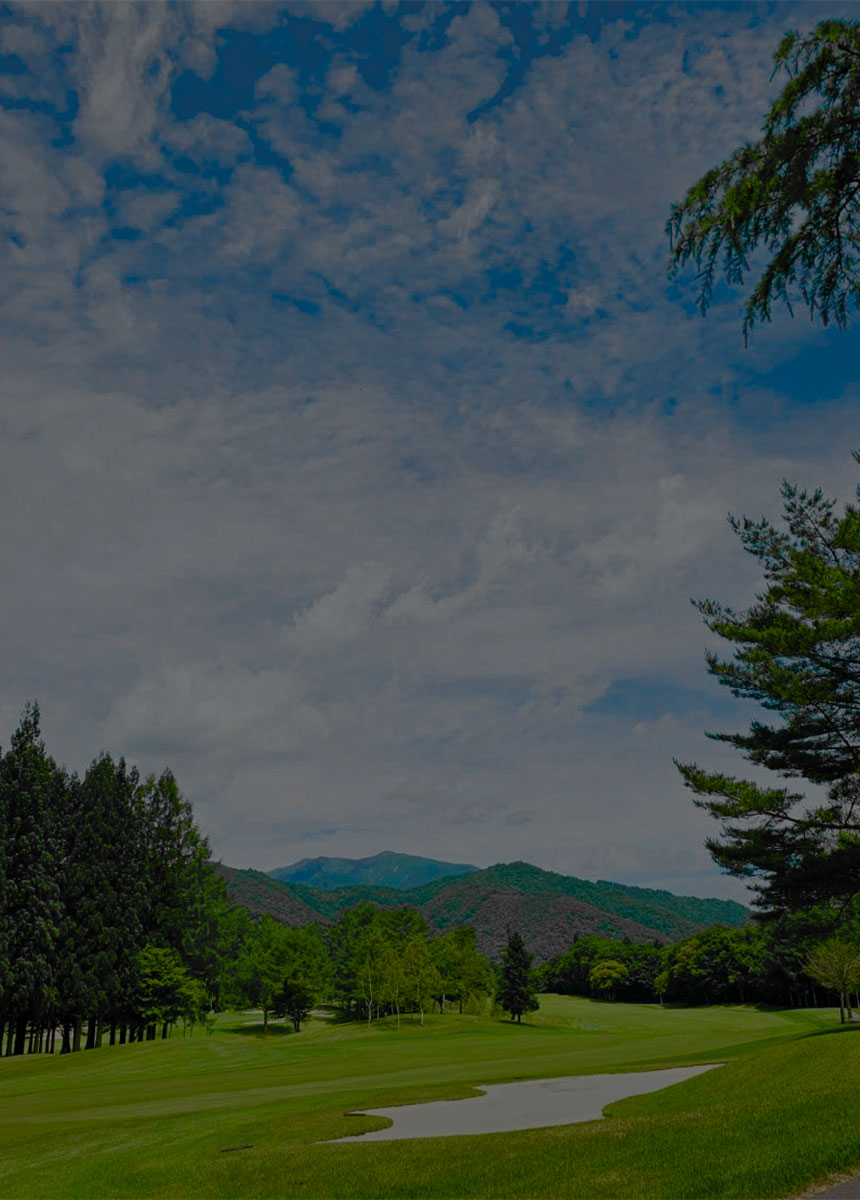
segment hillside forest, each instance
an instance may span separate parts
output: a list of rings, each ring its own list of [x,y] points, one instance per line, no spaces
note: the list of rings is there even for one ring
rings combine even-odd
[[[533,992],[554,991],[612,1000],[690,1004],[763,1002],[782,1005],[827,1003],[827,995],[808,972],[812,936],[761,923],[714,925],[678,938],[581,935],[537,966],[518,930],[507,928],[507,943],[498,955],[483,954],[474,926],[452,922],[440,933],[414,905],[359,901],[312,922],[284,913],[282,920],[235,904],[170,770],[143,778],[135,767],[102,752],[81,777],[56,763],[42,741],[38,706],[30,704],[0,761],[0,1050],[6,1057],[37,1052],[70,1052],[167,1036],[174,1024],[210,1026],[214,1014],[227,1008],[259,1008],[267,1031],[271,1017],[287,1019],[298,1032],[314,1005],[323,1002],[339,1007],[345,1019],[368,1021],[408,1014],[420,1023],[429,1011],[509,1012],[518,1019],[535,1005]]]

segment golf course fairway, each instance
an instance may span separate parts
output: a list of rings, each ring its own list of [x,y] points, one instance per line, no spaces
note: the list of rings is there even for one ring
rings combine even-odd
[[[604,1003],[545,994],[539,1011],[521,1026],[488,1017],[441,1015],[366,1025],[316,1017],[297,1035],[276,1024],[265,1037],[253,1014],[222,1014],[213,1034],[103,1048],[74,1055],[9,1058],[0,1062],[0,1194],[3,1198],[202,1197],[553,1197],[588,1198],[779,1197],[797,1195],[819,1177],[860,1166],[856,1105],[860,1066],[860,1028],[840,1028],[834,1010],[763,1011],[746,1007],[682,1008]],[[648,1070],[708,1062],[726,1065],[664,1090],[611,1103],[603,1119],[582,1124],[441,1139],[319,1144],[385,1126],[383,1118],[353,1115],[355,1110],[477,1095],[477,1085],[605,1072]]]

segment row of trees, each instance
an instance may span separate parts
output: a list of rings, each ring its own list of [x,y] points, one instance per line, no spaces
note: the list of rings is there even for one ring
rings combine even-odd
[[[164,1036],[176,1021],[205,1022],[211,1012],[230,1007],[260,1007],[266,1029],[270,1015],[288,1017],[297,1031],[317,999],[328,998],[352,1016],[370,1020],[383,1015],[425,1011],[431,1005],[481,1008],[496,993],[496,972],[477,950],[474,930],[464,926],[430,942],[424,918],[413,909],[383,911],[367,903],[347,911],[324,935],[318,927],[291,928],[265,916],[256,922],[226,900],[226,888],[209,863],[209,850],[170,771],[143,779],[135,768],[101,753],[81,778],[58,765],[47,752],[41,735],[38,705],[27,706],[7,752],[0,755],[0,1055],[54,1050],[58,1030],[63,1053],[100,1045],[107,1030],[111,1044]]]
[[[28,1048],[54,1050],[55,1030],[61,1030],[62,1051],[80,1050],[85,1023],[88,1048],[100,1043],[105,1028],[122,1042],[155,1035],[155,1028],[179,1017],[160,1001],[159,975],[180,973],[184,990],[183,1011],[193,1017],[218,1004],[223,962],[230,956],[230,910],[222,884],[208,864],[209,851],[170,772],[141,779],[136,769],[103,753],[95,759],[82,778],[60,767],[47,753],[41,737],[38,706],[28,704],[8,750],[0,758],[0,1051],[18,1055]]]
[[[461,1011],[481,1008],[495,992],[496,976],[488,960],[478,952],[474,930],[464,925],[430,941],[425,920],[415,909],[382,910],[364,902],[344,912],[326,935],[331,961],[331,998],[345,1013],[371,1020],[377,1016],[411,1011],[419,1013],[422,1023],[425,1011],[435,1004],[442,1012],[451,1003]]]
[[[641,944],[595,936],[579,937],[567,950],[533,972],[534,985],[540,990],[636,1002],[665,1001],[687,1005],[743,1003],[760,1003],[791,1006],[827,1004],[832,991],[848,1011],[847,993],[860,991],[860,952],[849,939],[821,943],[802,936],[796,931],[784,932],[758,923],[739,928],[716,926],[669,945]]]

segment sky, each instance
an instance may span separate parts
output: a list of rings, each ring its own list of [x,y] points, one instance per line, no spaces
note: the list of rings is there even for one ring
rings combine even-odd
[[[744,899],[743,885],[719,872],[702,845],[718,828],[684,788],[672,758],[749,775],[747,763],[703,730],[743,730],[755,712],[706,675],[704,649],[723,650],[689,600],[706,596],[743,609],[762,581],[725,520],[728,512],[778,518],[783,478],[848,502],[857,484],[857,338],[781,314],[743,345],[739,293],[721,285],[706,319],[696,313],[693,273],[667,279],[669,208],[703,172],[758,133],[772,96],[771,56],[785,30],[858,13],[854,4],[400,3],[67,3],[0,5],[0,453],[3,667],[0,677],[0,742],[7,746],[25,702],[37,699],[48,751],[79,772],[103,749],[154,772],[170,766],[218,860],[266,871],[312,855],[364,856],[388,849],[480,865],[519,860],[582,877]]]

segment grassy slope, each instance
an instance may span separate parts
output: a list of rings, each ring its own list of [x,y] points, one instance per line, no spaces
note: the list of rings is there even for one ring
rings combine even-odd
[[[217,1035],[104,1049],[72,1057],[4,1060],[0,1065],[0,1194],[4,1197],[384,1197],[455,1196],[664,1197],[764,1197],[796,1193],[815,1176],[860,1165],[854,1116],[860,1051],[860,1029],[838,1030],[831,1013],[764,1013],[748,1009],[673,1009],[603,1004],[566,997],[542,997],[542,1011],[526,1026],[449,1014],[430,1019],[425,1029],[407,1019],[399,1032],[386,1022],[371,1028],[314,1021],[298,1036],[282,1032],[263,1039],[246,1017],[223,1018]],[[577,1073],[654,1067],[721,1060],[728,1065],[662,1093],[617,1102],[608,1120],[552,1129],[452,1139],[401,1143],[314,1145],[318,1141],[381,1126],[384,1120],[346,1114],[357,1108],[469,1095],[476,1084]],[[222,1148],[248,1142],[254,1148],[223,1154]]]

